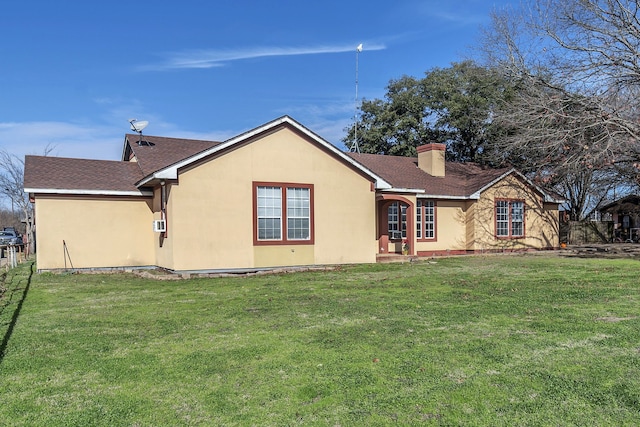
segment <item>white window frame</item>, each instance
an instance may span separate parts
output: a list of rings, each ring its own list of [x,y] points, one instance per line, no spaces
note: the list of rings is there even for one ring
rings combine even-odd
[[[394,238],[395,233],[399,233],[401,239],[405,239],[407,236],[407,205],[397,201],[390,204],[387,210],[387,227],[388,235],[390,239]]]
[[[262,241],[282,241],[282,187],[274,186],[257,186],[257,210],[256,214],[257,222],[257,240]],[[270,220],[274,222],[271,227],[261,226],[261,222]],[[273,230],[273,234],[268,232]],[[273,226],[277,223],[278,227]]]
[[[287,187],[286,193],[287,225],[287,240],[293,241],[295,240],[302,241],[306,241],[310,240],[311,234],[311,193],[310,188],[302,187]],[[299,235],[292,235],[293,234],[301,234]],[[306,222],[306,225],[302,225]]]
[[[436,231],[436,204],[434,200],[417,200],[416,209],[416,238],[420,240],[435,240],[436,236],[435,229]]]
[[[524,201],[510,201],[511,219],[511,231],[510,233],[511,237],[524,237]]]
[[[500,200],[496,200],[495,207],[495,229],[496,237],[501,239],[516,238],[520,238],[525,237],[525,204],[523,200],[509,200],[504,199]]]

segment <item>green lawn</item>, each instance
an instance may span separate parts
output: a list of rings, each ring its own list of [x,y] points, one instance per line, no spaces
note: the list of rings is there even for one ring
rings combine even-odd
[[[0,366],[0,426],[365,426],[406,425],[523,426],[640,426],[640,261],[563,258],[553,255],[462,257],[404,264],[350,266],[332,270],[275,275],[159,281],[123,274],[99,275],[32,274],[28,264],[8,273],[0,306],[0,335],[3,339]]]

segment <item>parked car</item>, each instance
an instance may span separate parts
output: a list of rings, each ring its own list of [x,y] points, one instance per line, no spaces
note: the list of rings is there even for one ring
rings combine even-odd
[[[23,245],[22,237],[13,230],[7,229],[0,231],[0,245]]]

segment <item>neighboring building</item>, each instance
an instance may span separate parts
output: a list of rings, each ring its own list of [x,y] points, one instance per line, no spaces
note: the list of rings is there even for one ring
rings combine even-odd
[[[612,240],[617,241],[636,242],[640,241],[640,196],[636,195],[629,195],[600,208],[601,218],[612,221],[613,225],[613,233]]]
[[[418,148],[418,158],[345,153],[287,116],[223,142],[200,141],[126,134],[121,162],[36,156],[25,157],[25,188],[35,205],[38,269],[136,267],[156,266],[175,271],[239,271],[284,266],[290,266],[376,262],[378,256],[401,251],[404,242],[410,255],[458,254],[500,250],[549,249],[558,247],[558,207],[561,203],[513,169],[484,169],[472,164],[444,163],[444,145],[431,143]]]

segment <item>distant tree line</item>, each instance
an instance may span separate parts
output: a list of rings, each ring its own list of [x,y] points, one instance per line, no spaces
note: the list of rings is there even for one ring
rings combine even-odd
[[[32,254],[35,248],[34,241],[34,231],[32,226],[33,214],[33,205],[30,203],[28,195],[24,191],[24,160],[4,150],[0,150],[0,198],[3,203],[0,207],[0,229],[3,227],[13,227],[21,234],[26,235],[29,246],[28,250]],[[51,148],[47,147],[44,154],[46,155],[50,152]]]
[[[0,209],[0,230],[6,227],[12,227],[21,235],[25,234],[25,225],[22,221],[22,216],[20,212],[11,209],[11,207],[2,206]]]

